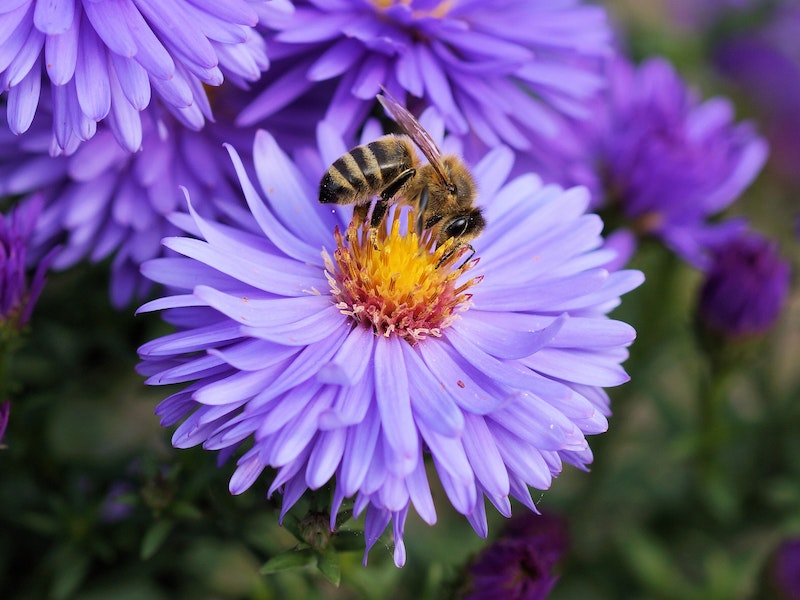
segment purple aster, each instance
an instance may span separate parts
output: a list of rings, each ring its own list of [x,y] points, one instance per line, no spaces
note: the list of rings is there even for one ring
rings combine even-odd
[[[666,4],[671,14],[678,24],[688,29],[699,29],[708,27],[721,18],[752,8],[763,0],[667,0]]]
[[[9,400],[4,400],[6,401],[0,402],[0,449],[4,448],[3,440],[8,423],[10,415],[10,406],[11,404]]]
[[[185,384],[156,408],[164,426],[178,425],[172,443],[181,449],[197,445],[238,457],[229,490],[236,495],[251,487],[266,468],[273,473],[268,493],[283,493],[282,515],[307,491],[335,481],[330,526],[345,498],[353,498],[354,515],[364,514],[367,551],[391,522],[397,566],[405,563],[404,524],[411,505],[427,524],[437,520],[425,465],[428,456],[451,503],[483,537],[487,534],[485,497],[504,515],[510,516],[512,496],[535,511],[528,486],[546,490],[565,462],[583,468],[593,459],[585,436],[606,431],[610,401],[603,387],[619,385],[629,379],[620,365],[635,334],[629,325],[606,317],[624,293],[643,282],[641,272],[605,270],[615,253],[602,249],[601,219],[585,213],[589,200],[586,190],[545,186],[530,173],[506,182],[514,157],[505,147],[490,152],[473,170],[489,226],[473,244],[478,258],[466,259],[467,246],[435,245],[429,235],[418,238],[409,209],[391,209],[385,226],[372,231],[351,222],[352,208],[318,204],[318,183],[327,166],[347,150],[331,123],[320,123],[319,154],[309,151],[295,164],[265,130],[255,135],[254,164],[264,200],[251,183],[237,154],[231,151],[252,216],[247,229],[220,225],[190,210],[200,239],[175,237],[164,244],[182,257],[166,257],[143,264],[143,273],[175,293],[144,305],[143,311],[162,310],[179,331],[141,346],[141,371],[152,385]]]
[[[484,550],[468,567],[468,581],[465,592],[457,596],[465,600],[492,600],[500,597],[506,600],[544,600],[558,581],[554,569],[567,548],[567,534],[565,524],[559,518],[548,515],[536,515],[528,513],[516,516],[510,520],[500,538]]]
[[[42,197],[34,196],[22,202],[7,215],[0,214],[0,323],[3,330],[20,330],[28,323],[34,306],[44,286],[46,272],[58,252],[58,248],[53,249],[38,260],[32,274],[30,273],[32,242],[35,233],[41,222]],[[8,338],[7,334],[3,334],[3,341]]]
[[[741,231],[745,225],[737,220],[713,225],[708,221],[729,206],[757,176],[767,156],[767,146],[748,122],[733,124],[733,105],[726,99],[719,97],[703,101],[689,88],[666,60],[658,58],[649,59],[637,67],[620,57],[609,64],[610,87],[607,95],[598,106],[595,119],[579,126],[573,142],[577,159],[563,179],[585,183],[592,188],[596,205],[611,207],[621,212],[628,225],[639,234],[657,237],[686,261],[701,268],[707,264],[707,248]]]
[[[224,203],[241,203],[238,182],[222,144],[226,142],[248,151],[252,144],[252,132],[232,126],[236,108],[247,95],[226,83],[213,97],[219,113],[217,120],[198,132],[188,129],[157,104],[140,113],[143,138],[141,152],[131,153],[119,146],[111,129],[102,124],[93,138],[82,144],[73,154],[50,157],[49,114],[40,110],[26,136],[17,136],[0,128],[0,195],[42,194],[45,204],[36,237],[36,245],[43,248],[62,242],[65,248],[52,266],[63,270],[85,258],[98,262],[114,254],[111,296],[115,306],[121,306],[142,295],[151,284],[139,275],[140,262],[162,254],[161,238],[179,231],[167,221],[167,215],[186,206],[180,186],[187,188],[200,212],[218,211]]]
[[[773,565],[773,580],[777,591],[780,595],[779,597],[788,600],[792,600],[800,598],[800,537],[785,541],[778,549]]]
[[[795,181],[800,181],[800,172],[797,167],[800,162],[800,7],[793,3],[785,2],[780,4],[763,25],[731,36],[720,43],[714,50],[714,63],[720,71],[742,89],[757,111],[759,119],[762,123],[771,148],[771,163],[782,175]]]
[[[155,95],[185,126],[198,130],[212,115],[204,86],[219,86],[225,77],[240,85],[257,79],[268,65],[263,38],[253,30],[259,18],[254,7],[265,0],[172,0],[164,3],[151,0],[98,1],[94,0],[13,0],[0,9],[0,89],[7,91],[7,119],[11,131],[18,134],[29,130],[43,93],[50,108],[54,152],[73,150],[78,140],[87,140],[94,136],[98,121],[107,120],[117,142],[130,152],[139,149],[144,135],[139,115]]]
[[[728,338],[744,338],[765,333],[776,322],[788,298],[791,274],[789,264],[778,255],[777,244],[754,233],[749,233],[734,238],[713,249],[711,264],[701,289],[698,310],[700,318],[709,329]]]
[[[472,137],[490,148],[502,143],[518,149],[532,150],[546,138],[553,139],[559,131],[559,115],[588,116],[585,103],[604,83],[598,71],[599,60],[609,52],[610,34],[604,10],[575,0],[504,0],[489,3],[475,0],[408,0],[299,0],[293,15],[261,19],[275,69],[263,81],[263,90],[239,118],[243,124],[254,124],[305,94],[324,94],[332,99],[327,116],[348,139],[375,104],[375,97],[382,85],[403,102],[422,98],[421,105],[436,107],[452,134]]]

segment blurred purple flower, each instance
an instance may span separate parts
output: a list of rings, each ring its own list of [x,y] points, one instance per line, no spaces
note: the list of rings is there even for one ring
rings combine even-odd
[[[8,423],[10,415],[10,408],[11,404],[9,399],[4,401],[0,402],[0,449],[4,448],[3,440]]]
[[[791,274],[789,264],[778,255],[777,244],[754,233],[749,233],[730,240],[713,250],[711,264],[700,292],[698,313],[705,325],[715,332],[729,338],[744,338],[765,333],[777,320],[788,298]]]
[[[511,519],[500,538],[481,552],[468,568],[468,577],[467,591],[457,597],[466,600],[493,600],[499,598],[506,600],[542,600],[547,597],[558,580],[554,568],[562,557],[568,546],[566,527],[562,520],[553,516],[524,513]]]
[[[795,181],[800,181],[800,170],[797,166],[800,162],[800,7],[795,3],[781,2],[765,23],[734,34],[725,38],[714,50],[714,62],[720,71],[737,85],[752,102],[762,123],[771,148],[771,163],[782,175]]]
[[[34,264],[33,275],[29,277],[31,269],[31,247],[34,234],[41,221],[42,197],[34,196],[22,202],[7,215],[0,214],[0,323],[3,329],[21,330],[29,321],[33,308],[45,284],[45,274],[60,249],[53,248]]]
[[[227,84],[214,93],[215,107],[219,106],[218,119],[198,132],[186,128],[169,113],[154,105],[140,113],[143,135],[141,152],[129,153],[118,145],[111,130],[102,125],[94,137],[81,145],[73,155],[53,157],[49,155],[49,115],[41,110],[26,135],[16,136],[6,130],[0,130],[0,196],[23,194],[42,194],[45,204],[35,236],[35,245],[43,249],[62,242],[64,249],[54,263],[54,268],[65,269],[86,258],[98,262],[113,254],[111,295],[114,305],[119,307],[144,294],[151,284],[140,276],[139,267],[143,261],[162,254],[161,238],[179,231],[167,221],[167,215],[186,207],[180,185],[189,191],[198,210],[206,214],[217,213],[225,203],[242,203],[238,183],[222,144],[227,142],[246,151],[252,146],[252,132],[233,126],[232,121],[245,93]]]
[[[265,30],[275,70],[263,80],[264,88],[239,119],[243,124],[254,124],[303,95],[323,93],[332,100],[326,116],[348,140],[375,104],[375,96],[383,85],[404,103],[412,96],[437,109],[450,132],[460,136],[471,136],[490,148],[502,143],[524,150],[533,150],[544,138],[552,139],[558,134],[560,115],[589,116],[585,103],[603,85],[598,59],[609,54],[610,32],[604,10],[575,0],[502,0],[498,2],[434,0],[298,0],[293,14],[262,18],[260,26]]]
[[[641,272],[604,270],[615,253],[602,249],[601,220],[584,212],[589,201],[585,190],[544,187],[533,174],[505,182],[513,163],[511,151],[498,147],[473,168],[489,225],[474,245],[481,262],[444,258],[444,248],[421,247],[405,209],[390,210],[391,227],[372,234],[348,227],[353,209],[317,203],[319,179],[327,166],[347,150],[331,123],[320,124],[319,154],[310,151],[294,164],[266,131],[257,133],[254,150],[255,171],[266,200],[262,200],[247,177],[238,155],[231,151],[255,225],[246,231],[217,224],[191,212],[201,239],[170,238],[164,244],[185,257],[156,259],[145,264],[142,272],[177,294],[146,304],[141,311],[162,310],[179,331],[141,346],[141,371],[152,385],[186,384],[156,408],[163,426],[179,424],[172,441],[179,449],[198,445],[230,455],[249,439],[253,445],[239,456],[229,489],[236,495],[248,489],[265,469],[276,469],[268,492],[282,491],[284,515],[308,489],[317,489],[335,479],[331,523],[344,499],[355,496],[354,514],[364,514],[367,551],[392,522],[397,566],[405,563],[403,528],[411,504],[429,525],[437,519],[424,464],[428,453],[450,501],[483,537],[487,532],[484,496],[508,517],[511,495],[535,511],[528,487],[547,488],[566,462],[582,468],[593,459],[585,436],[605,431],[610,407],[603,387],[619,385],[629,378],[620,366],[635,335],[630,326],[606,317],[621,295],[642,283]]]
[[[780,595],[779,597],[788,600],[795,600],[800,598],[800,538],[794,538],[783,543],[778,549],[773,565],[773,578],[776,590]]]
[[[673,19],[681,26],[687,29],[694,30],[706,29],[724,17],[742,12],[758,5],[764,0],[667,0],[666,5]]]
[[[707,249],[742,231],[745,224],[735,220],[712,225],[708,220],[727,208],[757,176],[767,156],[767,146],[748,123],[733,124],[733,105],[725,98],[714,98],[701,102],[666,60],[652,58],[636,67],[620,56],[609,65],[610,88],[592,121],[577,125],[577,133],[572,142],[576,159],[565,171],[564,180],[586,184],[592,189],[595,205],[615,208],[636,234],[656,237],[689,263],[701,268],[708,265]]]
[[[224,76],[240,85],[256,80],[268,65],[264,41],[253,29],[259,19],[255,7],[265,0],[173,0],[167,3],[150,0],[95,1],[91,0],[13,0],[0,9],[0,89],[7,90],[7,119],[11,131],[18,134],[28,130],[38,110],[41,93],[49,94],[48,103],[52,111],[52,153],[73,152],[78,142],[93,137],[98,121],[106,120],[118,143],[129,152],[138,150],[144,137],[139,113],[150,105],[153,92],[178,120],[191,129],[199,129],[212,116],[204,86],[220,86]],[[45,77],[52,84],[43,86]]]

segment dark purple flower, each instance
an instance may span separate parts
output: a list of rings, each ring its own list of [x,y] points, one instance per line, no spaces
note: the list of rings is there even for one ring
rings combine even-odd
[[[411,504],[427,524],[437,520],[424,460],[428,454],[450,501],[482,536],[488,534],[484,498],[510,516],[510,497],[535,510],[528,487],[547,488],[566,462],[582,468],[593,459],[585,436],[606,430],[609,407],[604,387],[621,384],[629,378],[620,365],[635,334],[627,324],[606,318],[622,294],[642,283],[641,272],[607,271],[604,267],[615,255],[602,247],[600,218],[584,213],[589,200],[585,190],[545,187],[531,174],[505,182],[513,161],[511,151],[498,147],[473,168],[489,226],[473,244],[480,261],[460,259],[467,247],[452,251],[417,238],[408,209],[391,209],[386,228],[366,231],[351,223],[352,208],[318,203],[318,182],[326,167],[347,150],[331,123],[320,123],[319,152],[305,152],[295,164],[266,132],[257,133],[254,151],[255,171],[266,201],[259,196],[236,153],[231,151],[251,213],[246,229],[223,226],[191,212],[199,239],[170,238],[165,245],[184,257],[155,259],[143,265],[143,272],[176,294],[149,303],[140,310],[162,310],[179,331],[141,346],[141,371],[152,385],[185,384],[156,409],[164,426],[179,424],[172,441],[180,449],[197,445],[229,455],[245,443],[229,488],[235,495],[251,487],[265,469],[275,470],[268,493],[283,492],[283,514],[309,489],[317,489],[334,479],[332,521],[345,498],[354,497],[354,514],[365,514],[366,548],[371,547],[389,524],[393,525],[396,565],[405,563],[403,528]]]
[[[10,415],[10,408],[11,404],[9,400],[4,401],[0,402],[0,449],[4,448],[2,443],[8,423]]]
[[[639,234],[657,237],[686,261],[701,268],[707,265],[707,248],[740,232],[745,225],[735,220],[713,225],[708,221],[729,206],[758,174],[766,158],[767,146],[748,123],[733,124],[733,105],[725,98],[714,98],[701,102],[666,60],[654,57],[636,67],[621,57],[609,64],[610,89],[598,107],[593,121],[578,125],[578,133],[572,141],[577,159],[565,172],[563,179],[587,184],[593,191],[596,206],[612,207],[619,211],[628,225]]]
[[[31,269],[31,246],[35,233],[41,222],[41,214],[43,202],[41,196],[34,196],[21,203],[6,215],[0,214],[0,328],[4,329],[20,330],[28,323],[34,306],[45,284],[45,275],[59,249],[54,248],[37,261],[35,269]]]
[[[466,600],[542,600],[547,597],[558,580],[554,568],[565,553],[568,543],[564,522],[553,516],[524,513],[511,519],[500,538],[481,552],[468,568],[466,591],[457,597]]]
[[[7,90],[7,119],[11,131],[18,134],[29,130],[44,93],[50,110],[54,153],[73,151],[78,142],[94,136],[97,122],[107,120],[117,142],[128,151],[139,150],[144,135],[139,113],[149,106],[154,95],[187,127],[198,130],[212,115],[204,86],[220,86],[224,76],[240,85],[257,79],[268,65],[264,41],[253,29],[259,19],[255,7],[265,0],[172,0],[168,2],[149,0],[58,0],[13,0],[0,9],[0,89]]]
[[[227,142],[247,152],[252,144],[252,132],[233,126],[232,121],[245,95],[237,88],[226,84],[214,93],[218,119],[198,132],[189,129],[156,104],[139,113],[143,138],[140,152],[131,153],[119,146],[111,129],[102,124],[93,138],[82,144],[73,154],[50,157],[49,115],[41,110],[26,135],[20,137],[0,128],[0,195],[37,194],[43,197],[44,205],[34,244],[42,248],[63,242],[63,250],[52,266],[58,269],[67,268],[84,259],[99,261],[113,254],[111,297],[115,306],[121,306],[142,295],[151,284],[139,274],[140,263],[163,253],[161,239],[178,231],[167,219],[167,215],[186,207],[181,187],[186,188],[203,214],[217,214],[225,204],[242,204],[238,183],[222,143]]]
[[[780,597],[789,600],[797,600],[800,596],[800,539],[796,538],[784,542],[780,546],[777,551],[773,566],[773,579],[776,589],[781,595]]]
[[[332,100],[326,117],[348,140],[375,104],[375,96],[383,85],[404,103],[413,97],[438,110],[450,132],[460,136],[470,136],[489,148],[503,143],[522,150],[533,150],[536,145],[557,135],[561,116],[588,117],[585,103],[603,84],[597,59],[609,53],[610,34],[604,10],[577,0],[503,0],[489,3],[476,0],[409,0],[298,0],[293,14],[263,17],[260,26],[265,30],[274,68],[260,93],[240,118],[241,123],[254,124],[305,94],[324,94]]]
[[[787,300],[791,275],[789,263],[778,256],[777,244],[754,233],[749,233],[736,237],[713,249],[711,264],[700,292],[698,312],[705,325],[717,333],[730,338],[744,338],[764,333],[776,322]]]

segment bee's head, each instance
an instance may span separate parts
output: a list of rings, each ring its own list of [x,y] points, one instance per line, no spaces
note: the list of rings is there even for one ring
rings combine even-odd
[[[460,242],[467,242],[477,237],[483,230],[486,224],[480,208],[473,207],[468,212],[450,217],[447,221],[443,223],[438,235],[438,243],[441,244],[450,238],[454,238]]]

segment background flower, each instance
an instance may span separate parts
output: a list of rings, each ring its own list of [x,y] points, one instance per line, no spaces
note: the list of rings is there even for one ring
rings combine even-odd
[[[70,152],[79,140],[87,140],[95,134],[97,121],[107,120],[117,142],[128,151],[138,151],[142,141],[142,125],[139,116],[155,96],[187,127],[197,130],[212,117],[204,86],[219,86],[225,77],[239,85],[256,80],[268,65],[263,39],[253,30],[259,17],[253,5],[264,0],[231,0],[222,4],[213,0],[177,0],[167,3],[138,0],[120,2],[19,0],[0,10],[0,80],[7,93],[7,120],[12,133],[27,132],[37,112],[42,91],[52,111],[53,153]],[[44,78],[52,85],[41,85]]]
[[[738,339],[764,334],[776,322],[786,303],[789,291],[791,274],[789,264],[778,255],[776,242],[749,232],[730,240],[713,250],[712,261],[701,289],[698,310],[704,325],[717,334],[729,339]]]
[[[499,596],[509,600],[541,600],[548,597],[559,577],[553,572],[567,549],[568,544],[566,526],[560,518],[546,514],[539,515],[525,514],[513,518],[506,525],[500,538],[485,549],[468,567],[466,590],[457,597],[467,600],[495,599]]]
[[[714,65],[749,100],[751,108],[762,124],[764,132],[770,143],[770,163],[783,176],[796,183],[800,178],[797,167],[800,157],[800,74],[800,7],[791,2],[778,2],[760,5],[750,1],[752,12],[741,18],[747,21],[760,24],[755,29],[734,28],[718,37],[713,51]]]
[[[111,294],[113,303],[119,307],[142,295],[151,285],[138,274],[141,262],[162,253],[161,238],[178,230],[168,222],[167,215],[185,207],[181,186],[191,192],[198,210],[204,213],[219,213],[225,204],[240,203],[240,192],[222,144],[228,142],[246,151],[251,147],[252,133],[231,124],[237,103],[241,103],[239,90],[227,85],[216,93],[215,102],[220,108],[217,121],[197,132],[186,128],[169,113],[154,105],[141,112],[142,150],[132,154],[120,147],[110,127],[101,126],[97,134],[69,156],[50,157],[49,115],[41,110],[27,134],[21,137],[0,130],[0,195],[42,195],[42,213],[35,236],[36,247],[42,252],[56,244],[63,243],[63,250],[53,264],[55,269],[65,269],[84,259],[99,261],[113,255]]]
[[[34,235],[40,224],[42,205],[41,197],[33,196],[4,215],[0,214],[0,327],[3,331],[0,335],[3,347],[9,338],[9,330],[21,330],[28,322],[35,304],[45,284],[45,275],[60,248],[53,248],[34,263],[31,259],[31,255],[35,249],[33,242]]]
[[[187,258],[166,258],[146,263],[144,273],[177,293],[147,304],[142,310],[167,309],[166,318],[179,326],[179,332],[143,345],[141,371],[151,384],[186,383],[186,387],[158,405],[164,426],[180,423],[172,443],[183,448],[198,445],[229,455],[248,439],[254,444],[240,455],[229,487],[235,495],[249,488],[265,468],[277,469],[269,491],[282,490],[284,515],[306,490],[320,488],[336,475],[330,526],[345,498],[354,497],[354,514],[366,512],[365,533],[368,550],[391,521],[397,565],[405,564],[403,529],[410,505],[429,524],[437,519],[422,458],[426,448],[449,500],[483,537],[488,531],[483,496],[508,517],[511,496],[535,510],[528,486],[546,490],[565,462],[584,468],[593,458],[584,435],[604,432],[609,409],[605,388],[628,380],[620,365],[635,334],[629,325],[605,318],[623,293],[642,283],[640,272],[604,270],[615,253],[603,250],[598,217],[584,214],[589,199],[585,191],[543,187],[533,174],[505,182],[512,165],[511,154],[503,148],[491,153],[474,168],[489,227],[474,243],[480,262],[459,290],[469,287],[451,318],[420,325],[409,338],[404,321],[393,320],[376,334],[353,319],[375,308],[387,309],[390,292],[367,292],[364,301],[341,293],[350,283],[340,267],[357,245],[355,231],[338,242],[333,230],[350,222],[351,209],[319,205],[316,191],[322,166],[310,181],[265,131],[257,134],[254,152],[255,169],[267,202],[262,201],[246,177],[237,155],[232,153],[257,231],[226,228],[192,214],[202,240],[171,238],[165,245]],[[329,164],[346,149],[329,124],[320,125],[320,165]],[[426,288],[429,280],[422,274],[412,288]],[[373,252],[373,242],[364,237],[364,253]],[[401,288],[400,274],[394,274],[392,289]],[[401,242],[395,239],[392,252],[397,256]],[[426,300],[435,306],[440,294]]]
[[[609,92],[599,105],[594,119],[577,125],[577,133],[571,141],[577,159],[564,171],[563,180],[585,183],[592,189],[595,207],[608,207],[620,213],[625,224],[639,234],[657,237],[689,264],[704,268],[708,263],[708,248],[742,231],[744,224],[738,220],[712,224],[711,219],[733,203],[759,172],[767,156],[767,147],[749,122],[733,124],[733,106],[726,98],[718,97],[703,101],[687,86],[668,61],[652,57],[637,67],[621,56],[609,64]]]
[[[241,116],[239,122],[252,125],[303,95],[324,93],[332,99],[326,116],[349,141],[374,104],[381,85],[413,109],[435,106],[451,133],[469,138],[480,153],[501,143],[520,150],[523,157],[542,153],[538,145],[555,139],[561,128],[560,115],[588,117],[585,102],[603,85],[598,59],[609,52],[610,32],[603,9],[574,0],[506,0],[489,4],[472,0],[456,2],[362,0],[323,2],[300,0],[291,18],[263,18],[259,27],[265,31],[274,68],[263,82],[263,89]]]

